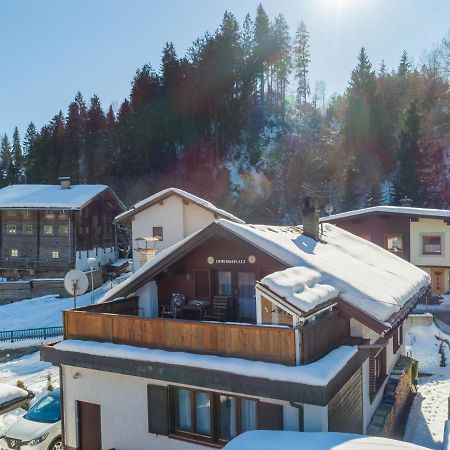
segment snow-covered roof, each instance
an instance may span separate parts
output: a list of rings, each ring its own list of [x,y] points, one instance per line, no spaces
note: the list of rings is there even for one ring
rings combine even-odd
[[[319,242],[303,235],[301,226],[291,227],[241,224],[221,219],[210,226],[218,226],[229,231],[289,267],[285,270],[271,274],[261,280],[260,285],[290,303],[301,312],[306,313],[313,310],[330,299],[337,297],[389,328],[389,319],[399,313],[408,302],[428,287],[430,281],[429,276],[422,270],[376,245],[331,224],[323,224],[323,233]],[[193,239],[199,239],[203,231],[199,231],[158,254],[124,282],[109,291],[100,301],[107,301],[119,295],[127,295],[140,279],[145,279],[146,273]]]
[[[121,221],[129,218],[140,211],[149,207],[171,195],[177,195],[189,201],[209,210],[218,216],[240,223],[245,223],[241,219],[224,210],[218,208],[208,201],[181,189],[175,188],[172,187],[161,191],[137,203],[130,209],[119,215],[114,219],[117,221]]]
[[[404,305],[429,284],[429,276],[422,270],[376,245],[331,224],[323,224],[323,233],[319,242],[303,235],[301,227],[280,227],[238,224],[223,220],[219,220],[222,226],[291,267],[285,270],[271,274],[261,280],[261,285],[265,286],[279,296],[284,298],[303,312],[311,311],[321,304],[334,297],[338,297],[382,323],[387,322],[389,318],[400,311]]]
[[[226,372],[249,377],[258,377],[276,381],[280,381],[319,386],[326,386],[340,371],[357,352],[357,346],[342,346],[333,350],[319,360],[309,364],[300,366],[288,366],[281,364],[247,360],[236,358],[152,349],[143,348],[127,345],[101,342],[74,340],[65,340],[53,345],[57,350],[84,353],[96,356],[103,356],[128,360],[134,360],[157,363],[163,363]]]
[[[42,209],[46,208],[51,209],[71,209],[75,210],[81,208],[92,199],[107,189],[107,185],[73,185],[68,189],[62,189],[60,185],[17,184],[8,186],[0,190],[0,208],[27,208],[32,209],[37,208]]]
[[[8,384],[0,383],[0,406],[14,401],[18,401],[25,398],[29,396],[29,393],[25,390]]]
[[[236,437],[225,446],[223,450],[279,450],[277,449],[289,450],[377,450],[381,449],[386,450],[427,450],[427,448],[406,442],[380,437],[358,435],[356,434],[332,432],[311,432],[259,430],[257,431],[248,431]]]
[[[450,218],[450,210],[442,209],[414,208],[416,207],[388,206],[376,206],[372,207],[349,211],[336,214],[320,218],[321,222],[329,222],[338,219],[349,218],[357,216],[376,213],[389,214],[397,214],[420,217]]]

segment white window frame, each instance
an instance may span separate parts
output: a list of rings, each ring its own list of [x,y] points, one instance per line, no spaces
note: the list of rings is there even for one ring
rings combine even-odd
[[[54,234],[54,226],[52,225],[44,225],[43,230],[44,237],[45,236],[53,236]],[[47,227],[51,227],[51,233],[47,233],[46,230]]]
[[[51,258],[54,259],[59,259],[59,250],[52,250],[51,254]]]
[[[445,257],[445,234],[440,232],[426,232],[424,233],[420,233],[420,243],[419,241],[420,249],[419,247],[420,256],[425,257],[436,257],[440,258]],[[439,253],[424,253],[423,250],[423,239],[426,237],[440,237],[441,243],[441,252]]]
[[[19,257],[19,250],[15,248],[11,248],[13,249],[10,249],[10,257]]]
[[[7,234],[10,235],[17,235],[17,224],[7,224]],[[12,231],[13,230],[15,231]]]

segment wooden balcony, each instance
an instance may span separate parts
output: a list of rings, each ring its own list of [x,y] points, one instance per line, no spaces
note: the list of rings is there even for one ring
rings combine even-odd
[[[240,358],[290,365],[296,365],[296,360],[294,330],[287,328],[253,325],[190,321],[183,320],[139,317],[134,315],[137,311],[137,300],[128,299],[84,308],[78,311],[64,311],[64,339],[71,339],[91,340],[173,351],[180,351]]]

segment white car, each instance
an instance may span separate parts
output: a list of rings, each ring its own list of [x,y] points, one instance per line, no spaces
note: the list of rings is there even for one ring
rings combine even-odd
[[[24,416],[20,418],[9,428],[5,434],[0,437],[0,450],[63,450],[61,435],[60,396],[60,391],[58,389],[46,395],[34,405],[29,410]]]

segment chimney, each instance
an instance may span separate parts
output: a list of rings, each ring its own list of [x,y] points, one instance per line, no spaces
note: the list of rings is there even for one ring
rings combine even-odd
[[[411,207],[413,201],[405,195],[406,196],[399,201],[401,206],[404,207]]]
[[[59,180],[61,185],[61,189],[70,189],[71,187],[71,178],[69,177],[59,177],[58,180]]]
[[[305,196],[303,199],[303,206],[302,210],[303,222],[303,235],[304,235],[313,239],[316,241],[320,241],[320,225],[319,221],[320,217],[320,210],[318,204],[319,203],[317,199],[311,196]]]

